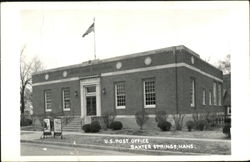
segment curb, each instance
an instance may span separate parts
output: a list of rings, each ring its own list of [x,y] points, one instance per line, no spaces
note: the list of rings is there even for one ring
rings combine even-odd
[[[133,153],[139,154],[154,155],[169,155],[166,153],[170,153],[170,155],[174,154],[187,155],[206,155],[203,153],[191,153],[185,152],[173,151],[169,151],[151,150],[140,150],[125,148],[119,147],[105,146],[99,145],[81,144],[64,143],[58,142],[44,141],[26,140],[21,140],[21,143],[27,143],[44,144],[51,145],[64,146],[73,147],[86,148],[97,149],[108,150],[117,151]]]

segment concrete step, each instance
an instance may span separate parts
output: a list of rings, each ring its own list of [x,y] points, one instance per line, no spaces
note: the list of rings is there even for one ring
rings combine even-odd
[[[76,117],[72,119],[68,124],[63,126],[63,131],[70,131],[73,132],[71,131],[75,132],[73,131],[77,132],[81,131],[81,118],[80,117]]]
[[[66,126],[77,126],[82,125],[80,123],[78,124],[73,124],[63,125]]]
[[[81,125],[77,126],[71,126],[73,127],[69,126],[63,126],[63,128],[81,128]]]
[[[73,127],[62,127],[65,128],[81,128],[81,126],[75,126]]]
[[[81,129],[81,127],[77,127],[71,128],[73,127],[66,127],[68,128],[63,128],[63,130],[70,129]]]
[[[66,124],[69,125],[81,125],[81,123],[68,123],[70,124]]]
[[[82,129],[63,129],[63,131],[78,132],[82,131],[80,130]]]
[[[69,125],[74,124],[72,125],[77,124],[81,124],[81,122],[71,122],[66,125]]]
[[[82,125],[80,123],[78,124],[73,124],[63,125],[66,126],[73,126]]]

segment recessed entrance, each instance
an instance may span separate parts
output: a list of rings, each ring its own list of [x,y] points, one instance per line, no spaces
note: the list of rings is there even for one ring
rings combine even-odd
[[[98,78],[94,78],[92,79],[87,79],[81,80],[80,84],[81,88],[81,117],[83,120],[85,124],[91,122],[91,117],[96,116],[100,116],[101,114],[101,108],[100,87],[100,79]]]

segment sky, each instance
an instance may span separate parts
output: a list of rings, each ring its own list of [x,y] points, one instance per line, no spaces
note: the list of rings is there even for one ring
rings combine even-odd
[[[111,2],[107,3],[95,2],[66,5],[62,3],[62,5],[54,5],[50,3],[43,3],[39,6],[25,7],[20,11],[20,20],[22,40],[22,45],[25,46],[25,54],[30,58],[35,56],[39,57],[47,69],[76,64],[94,59],[94,38],[95,36],[96,47],[95,45],[97,59],[101,59],[162,48],[179,45],[184,45],[199,54],[201,58],[207,60],[213,64],[225,58],[230,53],[232,41],[231,33],[239,30],[232,19],[241,6],[236,5],[231,2],[211,2],[160,2],[156,3],[150,2],[139,3],[127,2],[119,3]],[[83,38],[83,34],[93,22],[95,16],[95,33],[91,33]]]

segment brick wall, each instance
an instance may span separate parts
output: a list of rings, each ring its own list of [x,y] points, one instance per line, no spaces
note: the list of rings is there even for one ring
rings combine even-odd
[[[33,89],[33,104],[34,114],[43,114],[45,111],[45,107],[44,90],[51,89],[52,101],[52,113],[56,113],[55,114],[64,112],[65,115],[80,115],[80,93],[79,89],[80,85],[79,81],[70,81],[72,82],[67,82],[51,84],[47,85],[34,86]],[[62,89],[68,87],[70,88],[70,95],[71,107],[70,111],[63,111],[62,96]],[[79,92],[78,93],[78,96],[75,96],[75,91]]]
[[[184,67],[178,69],[178,84],[179,108],[183,113],[192,113],[195,109],[199,112],[208,112],[206,111],[213,112],[219,112],[223,111],[223,110],[222,106],[216,105],[213,104],[213,84],[214,82],[219,83],[219,82],[206,76],[199,74],[201,73],[196,72]],[[195,108],[190,107],[191,99],[191,77],[195,79],[195,100]],[[205,90],[206,94],[206,99],[205,97],[206,105],[202,105],[202,97],[203,89]],[[209,105],[209,91],[211,91],[212,95],[212,105]],[[218,101],[218,95],[219,95],[217,90],[217,103]]]
[[[209,89],[213,94],[213,83],[215,80],[209,77],[203,75],[186,67],[177,67],[177,74],[175,66],[170,68],[125,74],[108,76],[101,77],[101,89],[106,88],[106,94],[101,94],[101,103],[102,113],[111,110],[116,111],[118,115],[133,115],[144,107],[143,102],[143,79],[154,78],[156,83],[156,108],[147,108],[146,111],[151,114],[154,114],[156,110],[164,110],[170,114],[175,113],[177,104],[176,95],[176,88],[177,88],[178,104],[178,109],[184,113],[192,113],[193,109],[190,106],[190,92],[191,82],[190,77],[195,78],[196,84],[196,103],[195,109],[201,112],[212,111],[223,111],[221,106],[208,105]],[[49,74],[49,81],[64,79],[75,77],[84,77],[96,75],[100,75],[101,73],[121,71],[146,67],[178,63],[185,63],[222,80],[222,72],[199,58],[199,57],[185,48],[178,48],[173,52],[174,48],[168,48],[168,50],[164,51],[153,52],[146,54],[130,57],[125,58],[120,60],[114,59],[110,61],[100,61],[91,65],[78,65],[68,68],[61,68],[33,75],[32,80],[34,84],[46,82],[45,77],[44,79],[45,74]],[[63,112],[62,104],[62,88],[70,87],[71,109],[69,112],[64,112],[66,114],[80,116],[81,112],[80,91],[80,80],[72,81],[57,83],[33,86],[33,105],[35,114],[39,114],[44,113],[44,90],[48,89],[52,89],[52,113],[59,113]],[[115,105],[114,82],[125,81],[126,91],[126,109],[115,109]],[[206,89],[206,105],[202,105],[202,90]],[[147,56],[150,56],[153,62],[149,65],[144,65],[144,61]],[[121,69],[116,69],[116,63],[121,61],[122,65]],[[67,71],[68,76],[64,77],[62,75],[64,71]],[[194,59],[194,65],[191,61],[192,56]],[[77,90],[78,96],[73,95]],[[178,86],[176,87],[176,77]]]
[[[106,89],[107,93],[102,96],[102,112],[113,110],[117,112],[118,115],[134,115],[138,111],[144,109],[143,96],[143,79],[151,78],[155,78],[156,98],[156,108],[145,108],[146,112],[151,113],[149,114],[154,114],[156,110],[163,110],[171,112],[175,112],[175,82],[172,76],[174,75],[174,68],[169,68],[171,69],[155,70],[146,72],[134,73],[130,74],[118,75],[107,77],[103,77],[101,82],[102,86]],[[126,88],[126,109],[115,109],[115,96],[114,91],[115,93],[114,84],[115,82],[119,82],[124,80]]]

